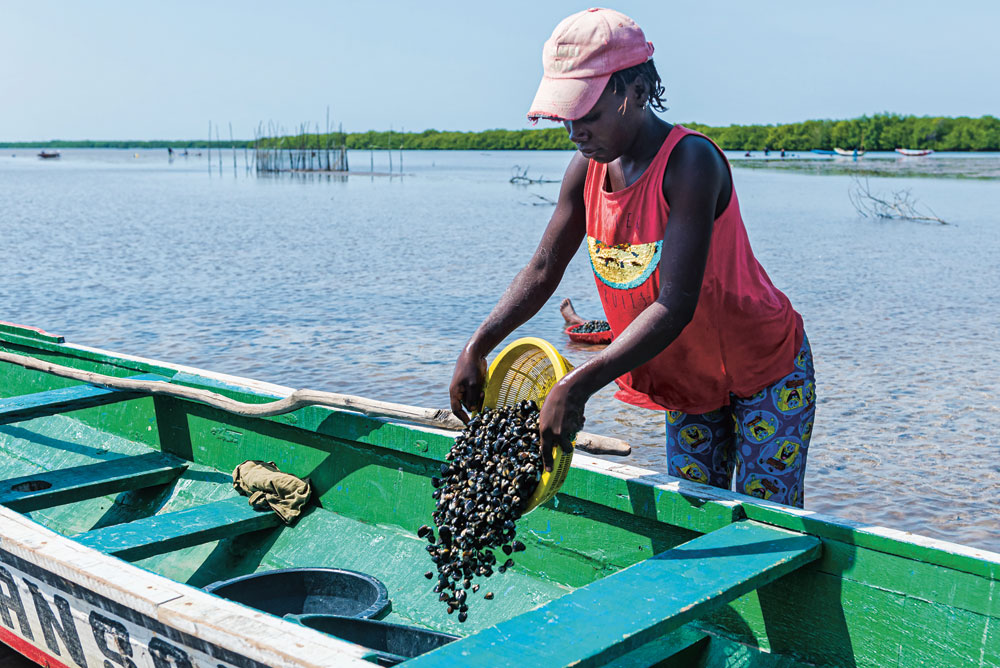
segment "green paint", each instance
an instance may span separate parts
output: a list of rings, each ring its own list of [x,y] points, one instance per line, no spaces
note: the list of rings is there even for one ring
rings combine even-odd
[[[125,457],[67,468],[42,474],[17,477],[0,482],[0,504],[23,513],[117,493],[165,484],[174,481],[187,467],[187,463],[173,456],[155,452],[129,457]]]
[[[689,668],[697,664],[700,657],[704,655],[710,639],[707,634],[686,627],[682,627],[647,644],[639,647],[606,664],[604,668],[634,668],[638,666],[656,666],[660,668]]]
[[[727,526],[609,576],[532,611],[414,660],[417,666],[459,665],[473,660],[492,666],[548,665],[598,666],[617,659],[752,590],[776,579],[819,557],[820,543],[816,538],[746,521]]]
[[[7,424],[87,408],[117,403],[138,397],[138,393],[108,389],[90,385],[82,384],[73,386],[44,391],[0,400],[0,424]],[[152,374],[146,374],[129,378],[136,380],[169,380]]]
[[[65,343],[65,338],[60,336],[29,327],[20,326],[12,323],[0,322],[0,334],[7,334],[34,340],[39,341],[60,344]]]
[[[132,521],[127,523],[94,530],[74,537],[79,543],[127,560],[136,560],[217,540],[276,526],[281,522],[272,511],[258,511],[249,506],[246,499],[238,497],[222,501]]]
[[[798,531],[808,532],[824,538],[836,539],[846,544],[870,549],[943,566],[996,580],[1000,578],[1000,562],[995,554],[989,553],[990,559],[952,552],[948,550],[882,536],[867,530],[865,526],[830,516],[815,516],[794,514],[775,508],[746,503],[743,507],[748,518]]]

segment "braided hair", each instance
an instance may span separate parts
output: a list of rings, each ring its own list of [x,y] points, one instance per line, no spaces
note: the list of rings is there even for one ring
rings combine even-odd
[[[644,63],[618,71],[612,74],[608,85],[612,87],[614,93],[618,94],[619,87],[623,90],[637,79],[641,79],[645,85],[648,92],[648,103],[654,110],[662,112],[667,110],[664,98],[665,90],[652,58]]]

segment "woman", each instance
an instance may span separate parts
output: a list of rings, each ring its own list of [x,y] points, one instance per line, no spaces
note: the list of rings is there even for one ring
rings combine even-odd
[[[509,334],[536,313],[555,290],[571,258],[586,238],[599,295],[616,340],[563,378],[550,391],[540,415],[540,443],[548,468],[553,445],[569,449],[569,440],[582,426],[585,401],[604,385],[616,380],[619,399],[641,407],[666,411],[669,473],[688,479],[801,507],[806,456],[813,421],[815,392],[811,355],[801,320],[785,295],[774,286],[751,252],[728,165],[720,149],[702,135],[659,119],[652,110],[664,111],[660,79],[651,60],[653,47],[633,20],[613,10],[593,9],[570,16],[558,25],[543,49],[544,76],[528,116],[561,120],[578,149],[565,173],[556,209],[529,264],[517,276],[459,355],[450,389],[452,410],[465,421],[466,411],[481,409],[487,354]]]

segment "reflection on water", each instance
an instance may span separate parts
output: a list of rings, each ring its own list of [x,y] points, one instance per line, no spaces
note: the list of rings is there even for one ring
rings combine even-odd
[[[299,387],[309,387],[434,407],[447,406],[447,388],[457,351],[530,255],[552,208],[532,205],[536,194],[555,200],[559,184],[509,185],[511,165],[529,166],[532,174],[558,175],[569,161],[569,153],[407,152],[403,178],[309,176],[254,178],[224,153],[221,170],[206,171],[205,157],[167,160],[166,151],[64,151],[60,161],[39,161],[22,150],[0,157],[0,198],[4,212],[1,319],[40,326],[76,342]],[[1000,551],[1000,464],[998,458],[1000,359],[997,344],[1000,226],[995,216],[1000,182],[901,178],[877,183],[882,190],[908,188],[956,227],[858,219],[847,197],[850,177],[737,169],[735,177],[752,243],[765,268],[803,315],[815,356],[819,403],[807,474],[806,508]],[[664,469],[664,415],[619,404],[606,387],[588,403],[587,430],[625,438],[634,446],[634,465]],[[562,285],[538,315],[515,334],[548,338],[577,366],[596,350],[568,342],[557,305],[569,296],[583,317],[601,317],[585,250],[569,266]],[[361,153],[350,162],[387,172],[387,155]]]

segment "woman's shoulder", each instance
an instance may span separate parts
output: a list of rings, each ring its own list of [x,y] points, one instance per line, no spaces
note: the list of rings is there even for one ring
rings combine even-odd
[[[719,147],[706,136],[698,132],[679,126],[674,126],[679,130],[683,130],[683,134],[677,141],[669,157],[668,168],[672,164],[694,167],[727,166],[726,160]]]
[[[677,142],[669,156],[663,178],[663,192],[669,203],[671,192],[699,190],[705,189],[717,197],[721,196],[728,202],[731,185],[731,177],[728,163],[720,148],[704,135],[685,128],[686,132]]]

